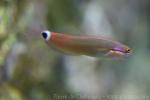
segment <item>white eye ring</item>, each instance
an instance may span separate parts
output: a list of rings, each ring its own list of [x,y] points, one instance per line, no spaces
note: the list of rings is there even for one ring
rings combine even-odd
[[[49,40],[51,36],[51,32],[47,30],[43,31],[41,33],[44,39],[47,41]]]

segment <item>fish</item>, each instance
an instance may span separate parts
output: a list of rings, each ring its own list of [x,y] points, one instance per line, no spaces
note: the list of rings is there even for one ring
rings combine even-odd
[[[45,30],[41,32],[41,34],[44,39],[48,45],[64,53],[72,55],[84,55],[94,57],[102,57],[115,58],[126,57],[131,54],[131,49],[126,45],[114,40],[99,36],[89,35],[70,35],[63,33],[56,32],[52,32],[48,30]]]

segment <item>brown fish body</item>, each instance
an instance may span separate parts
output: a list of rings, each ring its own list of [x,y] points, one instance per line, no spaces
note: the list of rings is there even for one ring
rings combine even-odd
[[[59,50],[64,52],[65,53],[79,55],[95,56],[100,56],[115,57],[119,57],[123,56],[128,53],[130,53],[130,48],[127,46],[118,42],[98,36],[92,36],[86,35],[80,36],[68,35],[60,33],[47,31],[43,31],[42,34],[48,44],[49,45]]]

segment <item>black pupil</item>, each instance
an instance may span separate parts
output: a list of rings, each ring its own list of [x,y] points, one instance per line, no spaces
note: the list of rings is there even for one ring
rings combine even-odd
[[[130,52],[130,49],[128,49],[127,52]]]
[[[42,35],[45,40],[47,37],[47,33],[43,32]]]

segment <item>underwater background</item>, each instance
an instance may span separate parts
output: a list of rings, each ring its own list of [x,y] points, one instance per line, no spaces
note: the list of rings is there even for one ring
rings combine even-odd
[[[0,100],[150,100],[150,28],[150,0],[0,0]],[[49,29],[51,31],[77,35],[81,34],[102,35],[115,38],[116,40],[129,46],[132,50],[131,54],[127,59],[113,60],[105,60],[101,58],[94,58],[82,56],[74,56],[66,55],[52,49],[46,44],[41,35],[41,31]]]

